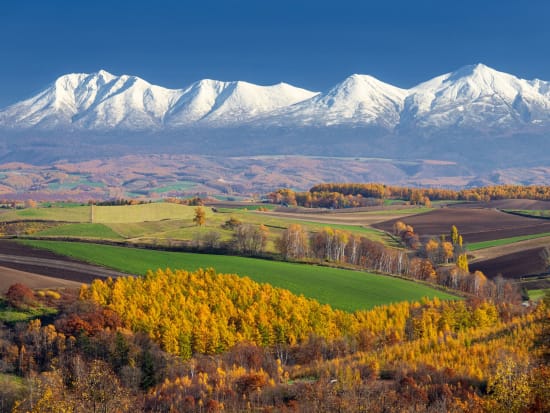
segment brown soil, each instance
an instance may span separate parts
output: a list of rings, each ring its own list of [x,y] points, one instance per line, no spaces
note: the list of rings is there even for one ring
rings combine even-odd
[[[542,248],[534,248],[520,251],[487,260],[477,261],[470,264],[470,271],[480,270],[489,278],[493,278],[500,274],[505,278],[509,278],[518,279],[526,275],[543,273],[546,271],[544,261],[541,255]],[[532,280],[525,283],[526,287],[533,289],[550,287],[550,281],[548,280]]]
[[[88,283],[97,278],[114,277],[124,275],[119,272],[102,267],[84,263],[80,261],[56,254],[46,250],[37,249],[22,245],[10,240],[0,240],[0,266],[9,268],[25,272],[59,279],[72,281],[79,284]]]
[[[10,286],[16,283],[21,283],[33,289],[50,289],[65,288],[78,289],[83,284],[80,282],[66,280],[58,278],[44,276],[38,274],[21,271],[5,267],[0,267],[0,294],[4,294],[8,290]]]
[[[488,202],[480,202],[466,203],[452,204],[448,206],[455,208],[493,208],[502,209],[525,210],[550,210],[550,201],[543,201],[520,199],[506,199],[504,200],[495,200]]]
[[[372,225],[376,228],[391,232],[395,222],[400,220],[412,226],[417,234],[422,238],[437,237],[442,234],[449,234],[452,225],[456,225],[465,242],[470,243],[546,232],[550,232],[550,221],[540,219],[523,217],[509,214],[493,209],[462,208],[455,207],[438,209],[425,213],[386,221]]]

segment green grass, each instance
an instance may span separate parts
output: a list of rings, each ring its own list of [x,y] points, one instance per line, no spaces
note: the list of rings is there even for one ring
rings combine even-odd
[[[521,241],[539,238],[550,236],[550,232],[544,232],[546,233],[532,234],[528,235],[505,238],[474,243],[468,244],[468,249],[471,251],[475,251],[481,249],[499,246],[506,245],[514,243]]]
[[[33,234],[33,236],[48,236],[88,238],[92,238],[112,240],[120,240],[124,239],[122,236],[109,227],[103,224],[79,223],[75,223],[73,224],[69,224],[61,225]]]
[[[231,256],[167,252],[78,243],[72,243],[52,241],[21,241],[25,244],[47,249],[92,263],[101,264],[130,274],[144,274],[150,269],[164,268],[193,270],[210,267],[221,273],[231,273],[247,276],[256,281],[287,289],[296,294],[301,294],[340,309],[351,311],[370,308],[374,306],[407,300],[418,300],[424,297],[439,297],[443,299],[456,299],[457,297],[438,291],[424,285],[391,277],[362,272],[309,265]]]
[[[71,207],[32,208],[19,210],[12,210],[0,215],[0,220],[6,222],[6,221],[23,220],[47,220],[56,221],[79,222],[89,222],[90,207],[88,206]]]
[[[528,291],[529,299],[533,301],[537,301],[543,298],[546,294],[550,294],[550,289],[540,289],[536,290],[530,290]]]
[[[94,223],[128,223],[165,220],[174,219],[187,219],[192,220],[194,213],[194,207],[187,206],[169,203],[150,203],[146,204],[125,206],[94,206]],[[68,207],[59,207],[33,208],[18,210],[12,210],[0,215],[0,221],[27,220],[47,220],[56,221],[79,222],[83,223],[90,222],[90,206],[72,206]],[[211,208],[205,208],[207,212],[207,218],[212,215]]]
[[[30,308],[26,310],[20,310],[12,308],[7,305],[5,301],[0,299],[0,321],[8,323],[22,322],[27,321],[47,315],[55,314],[57,311],[56,309],[48,307],[44,307]]]

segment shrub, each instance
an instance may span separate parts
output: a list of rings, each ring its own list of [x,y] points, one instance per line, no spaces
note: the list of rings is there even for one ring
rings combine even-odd
[[[58,300],[61,298],[61,294],[58,292],[50,290],[46,291],[45,295],[50,298],[54,300]]]
[[[33,291],[28,287],[19,283],[17,283],[10,286],[6,294],[6,299],[9,305],[17,309],[25,309],[35,304],[34,295]]]

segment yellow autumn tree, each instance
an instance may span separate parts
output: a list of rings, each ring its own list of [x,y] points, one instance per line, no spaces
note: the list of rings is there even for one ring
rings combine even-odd
[[[198,226],[202,227],[206,222],[206,212],[202,206],[197,206],[195,209],[195,214],[193,220],[194,223]]]

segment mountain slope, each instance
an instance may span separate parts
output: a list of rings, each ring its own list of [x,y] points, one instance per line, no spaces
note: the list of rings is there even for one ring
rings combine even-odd
[[[316,93],[302,89],[283,83],[271,86],[260,86],[241,81],[233,82],[223,82],[206,79],[195,83],[183,91],[179,99],[168,111],[165,122],[169,127],[187,126],[195,123],[216,125],[233,124],[267,112],[299,102],[314,96]]]
[[[440,128],[461,127],[485,130],[492,129],[497,130],[535,126],[550,122],[550,106],[549,83],[537,80],[531,82],[490,68],[481,64],[464,67],[454,72],[436,77],[409,90],[401,117],[401,127]]]
[[[283,83],[272,86],[259,86],[244,82],[223,82],[211,80],[204,80],[196,83],[185,89],[168,89],[151,84],[138,77],[125,75],[115,76],[103,70],[92,74],[71,74],[62,76],[38,95],[0,111],[0,126],[12,128],[33,128],[45,129],[66,128],[84,130],[108,130],[112,129],[133,130],[156,130],[166,127],[187,126],[197,122],[205,125],[232,124],[271,110],[290,105],[315,95],[315,93]]]
[[[347,124],[352,125],[376,125],[391,129],[397,125],[407,91],[385,83],[371,76],[354,74],[325,93],[317,95],[310,99],[281,110],[262,120],[269,124],[291,126],[327,126]]]
[[[154,128],[159,126],[171,100],[177,98],[179,92],[152,85],[137,77],[125,75],[118,77],[104,71],[91,74],[71,74],[62,76],[45,90],[34,97],[11,106],[0,112],[0,124],[14,128],[26,128],[33,127],[46,128],[69,127],[79,129],[106,129],[118,127],[130,129],[141,128]]]
[[[71,74],[62,76],[43,91],[31,98],[0,110],[0,128],[11,130],[70,130],[84,133],[88,131],[147,131],[152,132],[177,131],[191,127],[205,129],[216,127],[218,133],[228,127],[242,127],[262,131],[266,139],[276,139],[277,128],[298,130],[305,127],[322,128],[340,127],[352,130],[364,127],[376,127],[384,133],[413,136],[452,130],[454,134],[469,134],[476,130],[484,135],[499,136],[511,133],[539,133],[550,129],[550,82],[538,80],[527,81],[479,64],[460,68],[453,72],[436,77],[407,90],[387,84],[367,75],[352,75],[326,92],[317,93],[282,83],[271,86],[260,86],[241,81],[227,82],[205,79],[182,89],[169,89],[153,85],[138,77],[125,75],[116,76],[104,71],[91,74]]]

